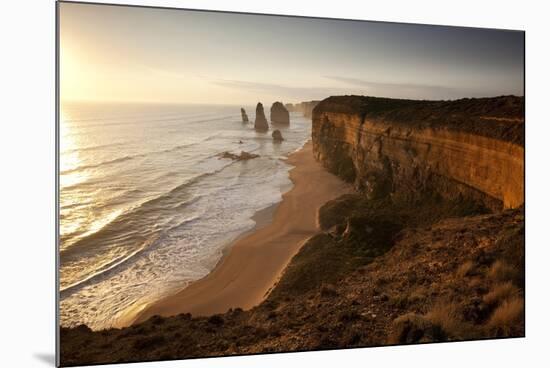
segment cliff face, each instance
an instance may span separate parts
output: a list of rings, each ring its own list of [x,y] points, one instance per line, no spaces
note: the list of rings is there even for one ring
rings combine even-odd
[[[320,101],[316,100],[311,100],[313,101],[302,102],[301,104],[301,108],[305,117],[310,117],[312,116],[312,112],[315,107]]]
[[[419,193],[433,192],[448,198],[464,197],[481,201],[487,207],[495,209],[520,207],[524,201],[524,99],[510,96],[484,99],[468,99],[453,101],[421,101],[388,99],[357,96],[340,96],[325,99],[314,108],[312,134],[314,154],[318,160],[332,172],[355,184],[358,189],[372,198],[379,198],[387,195],[414,199]]]
[[[310,117],[312,116],[312,112],[314,108],[320,101],[316,100],[311,100],[313,101],[306,101],[294,104],[285,104],[285,106],[288,111],[295,112],[300,112],[306,117]]]

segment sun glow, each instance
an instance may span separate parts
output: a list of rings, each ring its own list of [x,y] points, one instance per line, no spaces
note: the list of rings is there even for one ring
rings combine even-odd
[[[60,184],[62,188],[79,183],[87,179],[86,171],[72,171],[82,165],[78,150],[81,145],[77,140],[73,132],[69,116],[62,106],[60,121],[60,175]]]
[[[61,101],[86,99],[86,91],[90,76],[85,71],[85,64],[78,54],[74,51],[69,42],[65,42],[62,38],[60,52],[60,61],[59,65],[60,71],[60,93]]]
[[[74,129],[71,124],[70,115],[64,108],[62,102],[61,106],[60,127],[60,176],[59,176],[61,192],[61,201],[62,207],[71,206],[78,206],[86,197],[79,191],[72,191],[70,195],[66,195],[69,187],[74,186],[87,180],[90,177],[86,171],[74,170],[82,165],[82,161],[79,153],[80,143],[74,133]],[[81,227],[89,221],[88,216],[90,215],[85,213],[79,218],[73,218],[69,221],[63,219],[63,212],[60,224],[60,232],[62,236],[78,231]],[[62,241],[61,248],[63,249],[70,245]]]

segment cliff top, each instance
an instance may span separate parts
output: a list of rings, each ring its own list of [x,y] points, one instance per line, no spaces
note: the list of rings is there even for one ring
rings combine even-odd
[[[449,101],[412,100],[384,98],[350,95],[352,96],[332,96],[320,102],[314,109],[314,114],[325,111],[353,114],[359,114],[364,118],[386,121],[403,124],[415,128],[444,128],[472,133],[479,135],[511,142],[516,144],[524,145],[524,127],[525,101],[524,97],[510,96],[503,96],[488,98],[467,98]]]

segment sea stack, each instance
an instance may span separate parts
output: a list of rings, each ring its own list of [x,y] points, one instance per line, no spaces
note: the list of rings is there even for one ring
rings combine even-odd
[[[288,126],[290,123],[289,116],[289,112],[281,102],[276,102],[272,105],[270,113],[270,117],[272,124]]]
[[[243,123],[248,123],[249,121],[247,114],[244,108],[241,108],[241,112],[242,120]]]
[[[265,132],[269,130],[269,128],[265,115],[262,103],[260,101],[257,105],[256,110],[256,114],[255,123],[254,127],[256,131]]]
[[[274,142],[282,142],[284,139],[280,131],[278,129],[273,131],[272,136]]]

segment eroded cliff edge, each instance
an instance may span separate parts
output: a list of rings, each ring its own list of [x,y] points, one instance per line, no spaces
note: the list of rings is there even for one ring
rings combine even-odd
[[[418,101],[356,96],[333,96],[322,101],[313,109],[312,124],[312,138],[315,157],[332,172],[355,184],[357,189],[373,199],[388,195],[413,199],[421,193],[432,193],[449,198],[465,197],[481,201],[486,206],[495,210],[520,207],[524,202],[524,98],[512,96],[444,101]]]

